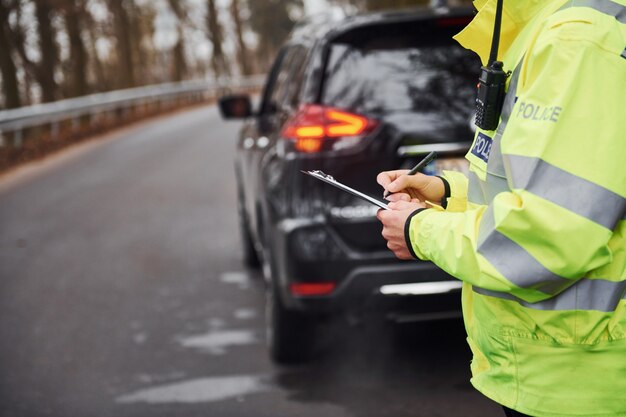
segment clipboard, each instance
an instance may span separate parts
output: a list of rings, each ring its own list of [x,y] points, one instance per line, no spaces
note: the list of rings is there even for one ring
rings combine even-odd
[[[331,176],[326,174],[321,171],[317,170],[311,171],[300,171],[305,174],[306,174],[333,186],[341,190],[358,197],[385,210],[389,210],[389,207],[385,203],[350,187],[337,181]]]

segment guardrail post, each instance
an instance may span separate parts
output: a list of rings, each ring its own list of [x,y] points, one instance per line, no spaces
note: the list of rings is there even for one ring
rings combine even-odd
[[[55,140],[58,139],[59,133],[59,122],[60,121],[56,120],[51,123],[50,133],[51,131],[51,138]]]
[[[17,149],[22,147],[23,139],[23,129],[20,127],[14,131],[14,136],[13,141],[14,145]]]
[[[88,123],[89,129],[91,129],[93,128],[96,116],[96,113],[94,112],[90,112],[87,117],[88,117]]]

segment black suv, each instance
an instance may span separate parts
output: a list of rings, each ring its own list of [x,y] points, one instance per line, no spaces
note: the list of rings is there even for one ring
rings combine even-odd
[[[258,111],[254,112],[248,96],[227,96],[220,99],[220,108],[225,118],[246,118],[237,146],[236,169],[239,214],[245,262],[251,266],[261,264],[268,283],[268,340],[272,357],[280,363],[304,360],[312,353],[322,324],[334,313],[381,304],[389,316],[397,320],[445,318],[460,314],[459,283],[429,262],[399,262],[387,248],[375,215],[377,207],[299,172],[303,170],[321,170],[348,185],[382,200],[382,190],[375,181],[380,171],[410,167],[432,150],[440,155],[425,171],[434,175],[444,169],[468,169],[463,157],[472,141],[472,110],[480,62],[474,54],[460,47],[451,38],[473,18],[471,9],[421,9],[367,14],[338,19],[318,18],[298,25],[276,59],[267,80]]]

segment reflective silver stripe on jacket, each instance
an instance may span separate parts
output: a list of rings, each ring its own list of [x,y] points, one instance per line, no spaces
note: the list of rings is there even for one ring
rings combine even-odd
[[[571,285],[574,281],[562,277],[552,272],[545,267],[522,247],[518,244],[493,228],[489,229],[485,228],[485,235],[481,236],[482,241],[478,247],[478,252],[501,274],[509,281],[520,288],[534,289],[550,295],[556,294]],[[481,229],[486,216],[492,216],[492,212],[486,211],[481,222]],[[493,220],[487,220],[484,224],[488,225],[493,224]]]
[[[570,173],[548,163],[539,158],[514,155],[504,155],[505,162],[508,166],[512,188],[526,190],[537,196],[541,197],[577,214],[612,230],[623,215],[626,208],[626,198],[619,195],[599,185]]]
[[[502,120],[497,130],[490,154],[486,181],[482,181],[474,174],[470,172],[468,200],[481,204],[490,204],[497,194],[512,188],[523,189],[612,230],[620,219],[624,219],[626,208],[626,199],[608,189],[569,173],[540,159],[513,155],[502,155],[500,141],[515,102],[518,74],[522,64],[518,64],[511,79],[503,108]],[[598,290],[594,294],[613,294],[609,299],[600,295],[588,299],[578,295],[577,291],[587,291],[583,283],[591,280],[578,281],[579,288],[567,288],[578,282],[557,275],[544,266],[521,246],[495,229],[493,211],[490,206],[482,216],[477,244],[479,253],[501,274],[509,281],[520,288],[534,289],[550,295],[562,294],[546,302],[532,304],[534,309],[545,305],[547,309],[554,308],[563,309],[574,302],[590,306],[607,302],[599,306],[604,308],[614,302],[616,296],[612,292]],[[590,7],[615,17],[622,23],[626,20],[626,8],[609,0],[575,0],[567,3],[561,10],[571,7]],[[505,187],[501,184],[502,176],[508,177],[510,183]],[[619,294],[618,300],[623,296],[624,288],[618,285],[616,290]],[[511,295],[502,293],[502,298],[517,299]],[[595,284],[601,289],[614,284]]]
[[[468,201],[477,204],[485,205],[489,203],[483,193],[482,182],[475,172],[469,171],[468,174]]]
[[[477,240],[477,247],[480,248],[490,235],[495,229],[495,220],[493,210],[493,205],[489,205],[483,214],[481,218],[479,230]]]
[[[626,23],[626,7],[624,6],[609,0],[573,0],[568,2],[558,10],[562,10],[574,7],[588,7],[600,12],[614,17],[621,23]]]
[[[573,285],[554,297],[546,300],[534,303],[530,303],[522,300],[508,293],[499,292],[482,289],[483,288],[473,287],[473,291],[479,294],[509,300],[514,301],[527,308],[538,310],[548,310],[552,311],[561,310],[592,310],[606,312],[611,312],[615,310],[621,300],[626,300],[626,281],[616,282],[598,279],[581,279]]]
[[[510,191],[501,150],[500,142],[504,131],[515,103],[517,86],[521,65],[521,61],[515,69],[511,78],[503,106],[500,123],[494,136],[488,163],[486,180],[482,181],[474,172],[469,172],[468,200],[473,203],[489,205],[481,220],[477,245],[479,253],[485,257],[500,273],[517,286],[524,288],[535,288],[548,294],[556,293],[569,284],[564,279],[553,274],[541,265],[520,246],[495,230],[495,224],[493,216],[493,208],[489,203],[501,192]]]

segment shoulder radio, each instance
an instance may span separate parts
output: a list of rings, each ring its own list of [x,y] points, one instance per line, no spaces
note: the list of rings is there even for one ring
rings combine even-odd
[[[497,60],[502,13],[503,0],[498,0],[497,5],[493,36],[489,60],[487,66],[482,66],[478,84],[478,88],[476,102],[476,108],[475,125],[484,130],[495,130],[498,126],[504,100],[506,81],[508,74],[504,72],[502,62]]]

